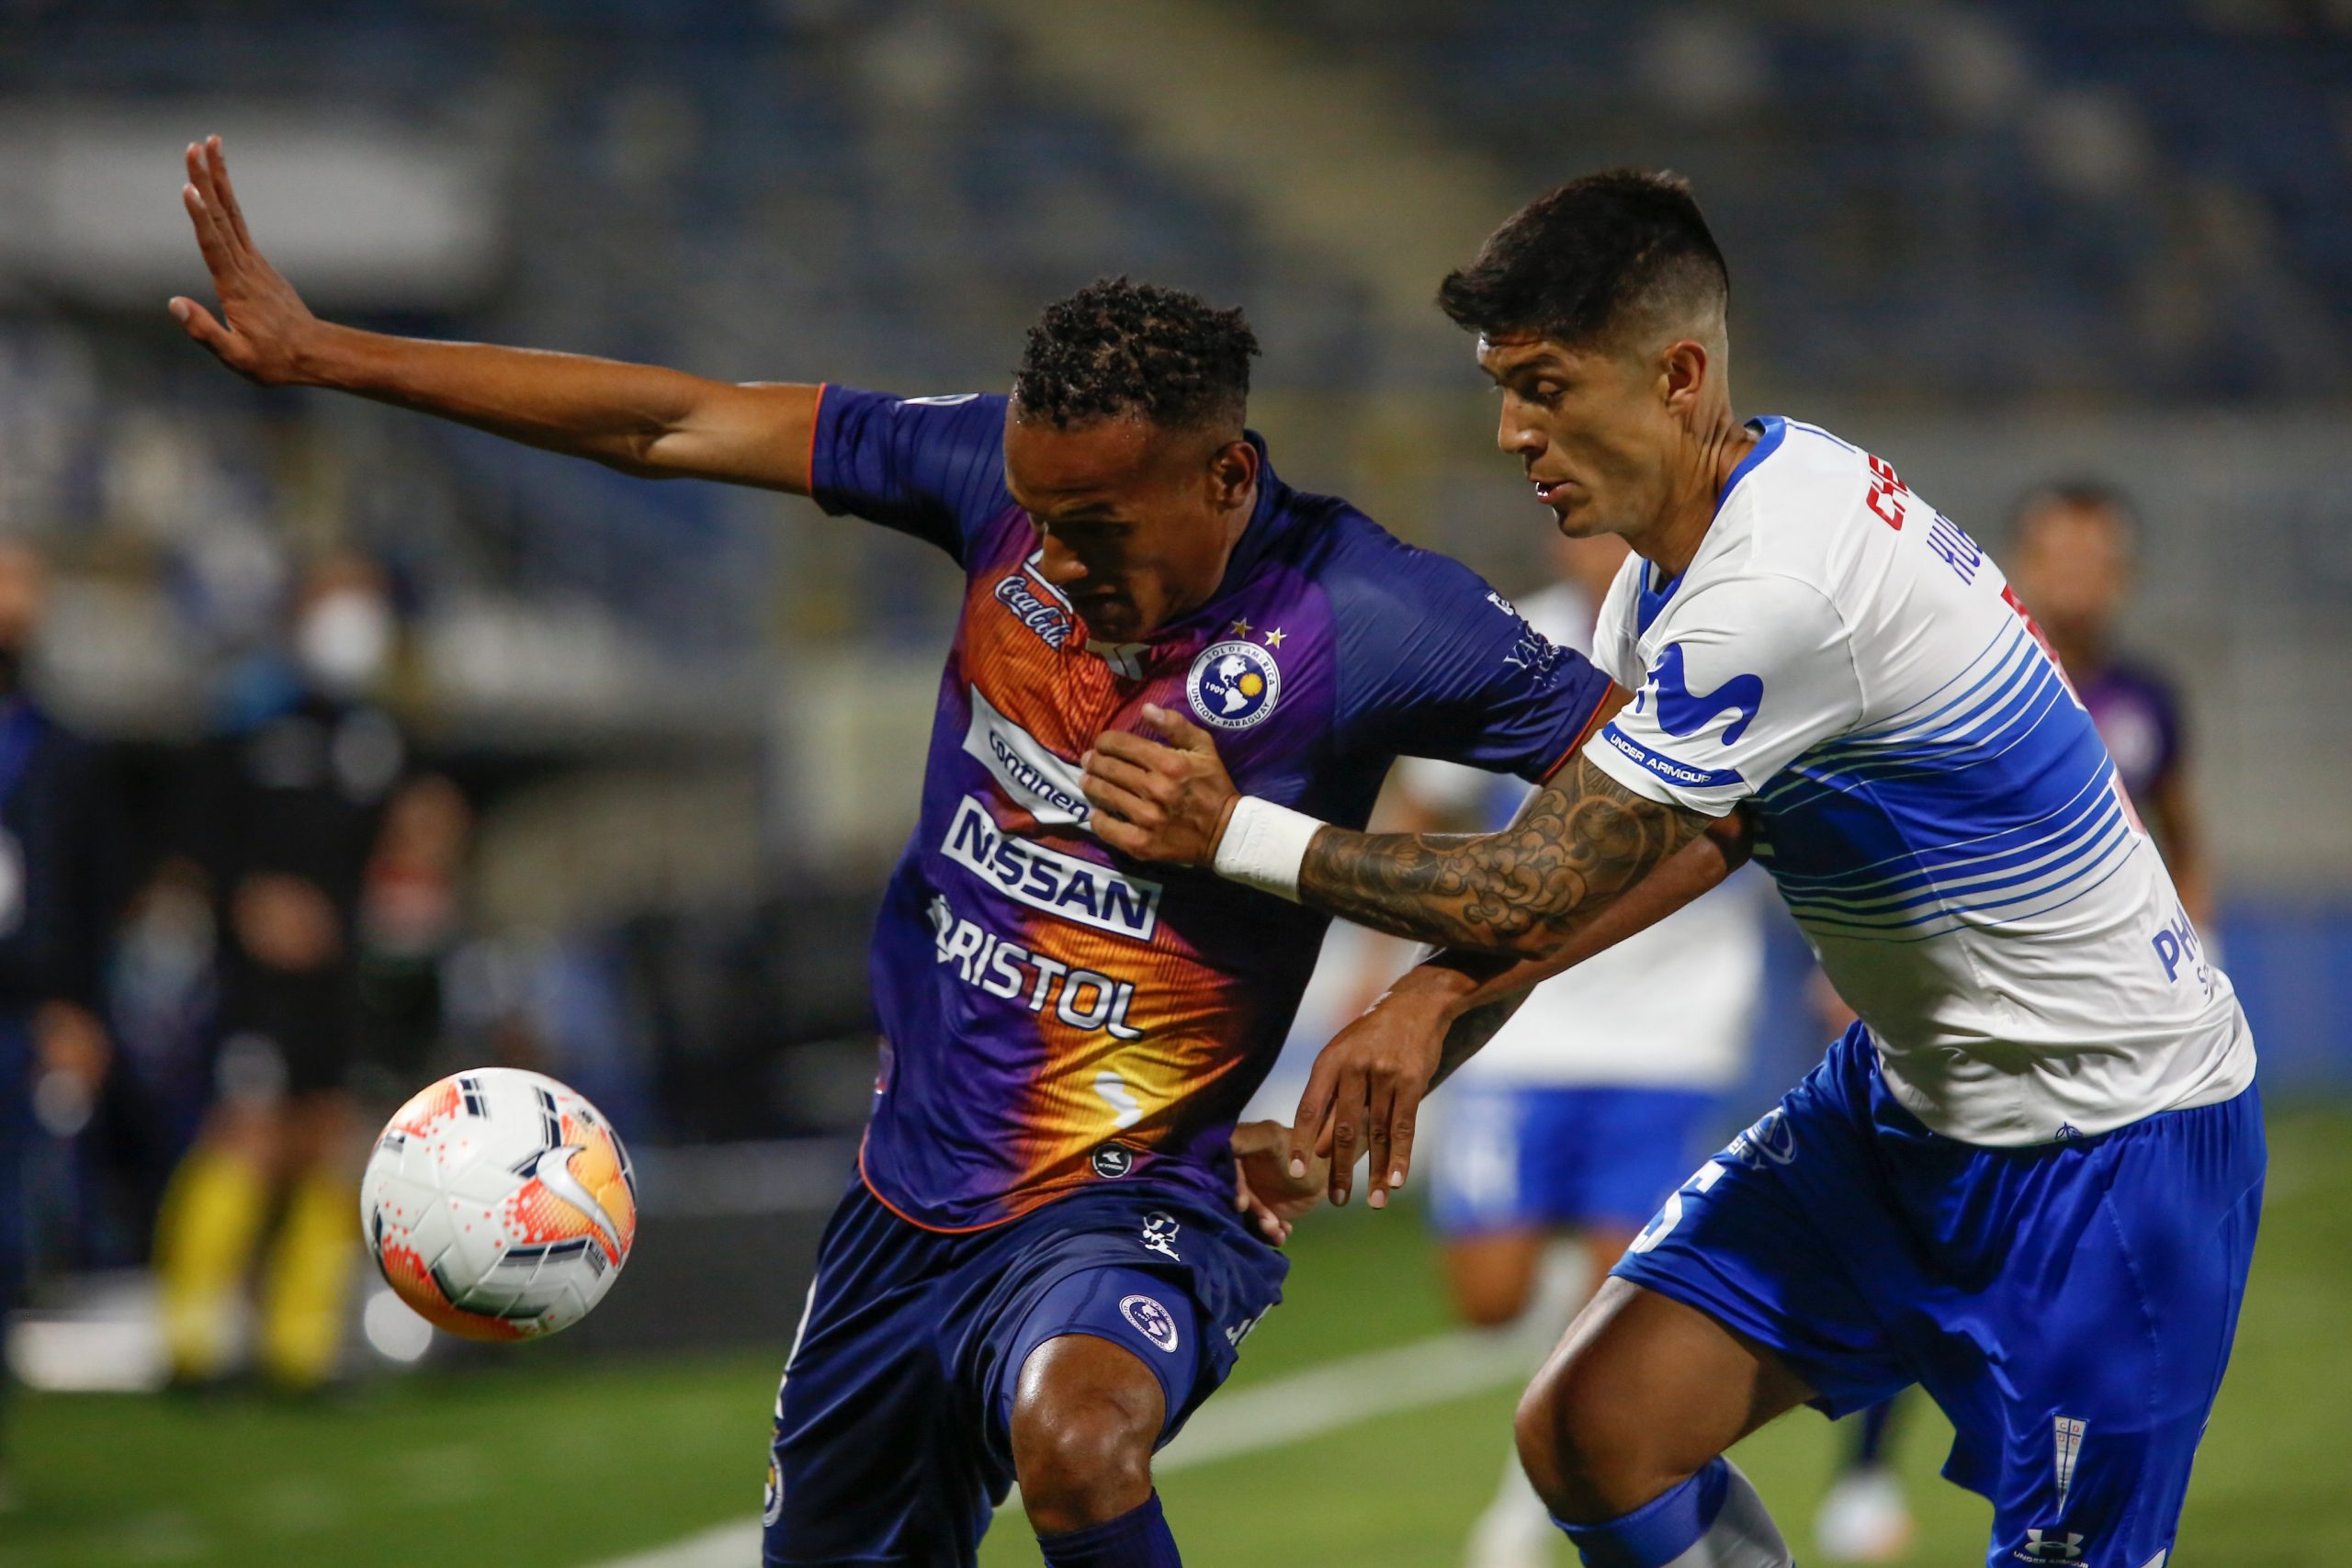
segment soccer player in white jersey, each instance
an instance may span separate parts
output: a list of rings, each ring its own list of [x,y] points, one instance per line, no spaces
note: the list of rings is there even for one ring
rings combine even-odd
[[[1763,970],[1761,907],[1745,878],[1741,886],[1686,906],[1658,925],[1546,981],[1451,1081],[1430,1148],[1430,1216],[1456,1312],[1474,1326],[1513,1329],[1549,1345],[1721,1130],[1728,1098],[1744,1070]],[[1517,780],[1437,759],[1408,758],[1393,775],[1389,827],[1402,830],[1481,830],[1507,824],[1530,793]],[[1589,653],[1598,607],[1629,552],[1619,536],[1552,539],[1555,581],[1515,602],[1530,625],[1557,646]],[[1472,1528],[1464,1554],[1466,1568],[1532,1568],[1550,1562],[1556,1532],[1513,1452],[1495,1494]],[[1376,976],[1384,981],[1406,962],[1400,952]],[[1385,958],[1404,945],[1375,936]]]
[[[1566,534],[1617,533],[1635,551],[1604,606],[1595,660],[1628,690],[1622,708],[1500,833],[1453,838],[1351,833],[1233,792],[1204,734],[1176,732],[1167,749],[1098,743],[1097,830],[1122,850],[1196,863],[1374,927],[1446,945],[1323,1051],[1293,1132],[1295,1156],[1328,1140],[1339,1200],[1359,1148],[1371,1154],[1372,1202],[1406,1179],[1417,1100],[1589,925],[1699,863],[1720,875],[1740,853],[1720,824],[1738,818],[1858,1021],[1813,1073],[1667,1201],[1525,1395],[1517,1431],[1531,1481],[1594,1568],[1777,1568],[1792,1560],[1760,1500],[1722,1452],[1800,1403],[1843,1414],[1920,1382],[1957,1427],[1946,1474],[1994,1502],[1989,1562],[2165,1568],[2199,1436],[2227,1362],[2258,1219],[2266,1158],[2252,1040],[2229,980],[2213,966],[2092,725],[1993,560],[1883,461],[1815,426],[1731,412],[1724,261],[1683,183],[1623,171],[1574,181],[1514,214],[1440,294],[1501,391],[1498,437]]]

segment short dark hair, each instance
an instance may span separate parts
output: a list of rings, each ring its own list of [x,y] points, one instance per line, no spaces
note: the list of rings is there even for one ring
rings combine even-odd
[[[1490,337],[1530,333],[1577,348],[1596,344],[1636,315],[1695,306],[1721,309],[1728,299],[1728,268],[1686,181],[1673,174],[1625,169],[1589,175],[1529,201],[1490,235],[1471,265],[1449,274],[1439,288],[1438,304],[1457,325]]]
[[[1131,414],[1169,428],[1193,429],[1222,423],[1238,427],[1246,414],[1251,358],[1261,350],[1240,309],[1216,310],[1189,292],[1131,281],[1123,276],[1095,281],[1046,309],[1030,331],[1012,389],[1022,417],[1048,419],[1057,427]]]
[[[2030,519],[2048,510],[2074,510],[2109,513],[2129,531],[2136,525],[2137,511],[2122,490],[2102,479],[2074,477],[2040,484],[2020,497],[2010,513],[2011,534],[2019,533]]]

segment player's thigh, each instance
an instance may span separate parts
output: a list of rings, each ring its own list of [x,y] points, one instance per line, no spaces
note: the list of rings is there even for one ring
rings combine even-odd
[[[1864,1115],[1870,1087],[1868,1042],[1842,1041],[1813,1073],[1672,1193],[1612,1269],[1611,1274],[1699,1312],[1744,1344],[1759,1347],[1812,1391],[1816,1404],[1833,1417],[1882,1401],[1917,1379],[1910,1358],[1887,1329],[1928,1287],[1905,1216],[1876,1173],[1878,1156]]]
[[[1217,1375],[1201,1340],[1202,1313],[1184,1283],[1174,1278],[1126,1266],[1094,1266],[1039,1283],[990,1335],[1001,1341],[986,1359],[991,1367],[985,1393],[996,1439],[1016,1462],[1043,1456],[1045,1443],[1066,1430],[1104,1445],[1105,1458],[1125,1458],[1138,1439],[1146,1457],[1204,1393],[1204,1382]]]
[[[1530,1225],[1475,1232],[1445,1238],[1440,1255],[1455,1306],[1462,1318],[1478,1326],[1497,1326],[1516,1320],[1531,1301],[1550,1234]]]
[[[2138,1568],[2171,1548],[2195,1453],[2226,1369],[2258,1226],[2263,1179],[2259,1104],[2250,1091],[2241,1101],[2167,1114],[2126,1131],[2086,1161],[2074,1189],[2049,1193],[2041,1210],[2064,1217],[2079,1194],[2078,1220],[2042,1236],[2037,1225],[2019,1236],[1998,1301],[1973,1319],[2000,1325],[1999,1367],[1956,1400],[1952,1476],[1993,1496],[1996,1518],[1989,1562],[2075,1562]],[[1967,1404],[1999,1408],[1966,1418]]]
[[[955,1243],[919,1232],[887,1213],[861,1187],[854,1189],[828,1226],[810,1292],[777,1395],[763,1522],[763,1562],[773,1568],[798,1568],[847,1562],[952,1565],[969,1562],[990,1510],[991,1478],[976,1445],[956,1440],[979,1424],[970,1401],[960,1399],[938,1342],[944,1309],[934,1253]]]
[[[1689,1474],[1764,1424],[1813,1397],[1813,1390],[1768,1348],[1744,1338],[1696,1308],[1617,1278],[1610,1278],[1583,1311],[1522,1398],[1520,1417],[1521,1448],[1540,1491],[1555,1498],[1587,1497],[1595,1518],[1630,1510]]]

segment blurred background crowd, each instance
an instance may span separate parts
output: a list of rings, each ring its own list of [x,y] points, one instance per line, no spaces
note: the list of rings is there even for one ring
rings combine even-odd
[[[2273,1093],[2352,1089],[2352,774],[2335,719],[2352,670],[2352,517],[2340,465],[2352,382],[2352,7],[2324,0],[1521,5],[1517,0],[0,0],[0,819],[6,1030],[34,1076],[17,1204],[37,1285],[10,1362],[36,1384],[141,1386],[253,1365],[302,1385],[341,1366],[351,1134],[439,1071],[488,1061],[541,1067],[594,1099],[648,1156],[648,1221],[801,1204],[863,1115],[873,1060],[862,960],[870,905],[912,812],[935,672],[960,580],[916,544],[766,496],[633,480],[347,399],[247,388],[184,340],[162,302],[203,282],[175,195],[187,141],[224,134],[259,242],[321,312],[379,328],[617,355],[735,379],[835,379],[915,394],[1001,387],[1036,308],[1098,274],[1130,273],[1246,306],[1266,349],[1252,409],[1293,483],[1348,494],[1401,535],[1464,557],[1512,593],[1546,581],[1545,530],[1488,431],[1469,348],[1428,303],[1436,278],[1524,197],[1572,175],[1630,161],[1689,175],[1731,260],[1742,412],[1786,411],[1863,441],[2001,555],[2019,500],[2053,479],[2112,486],[2131,514],[2106,549],[2125,645],[2177,685],[2221,949],[2254,1018]],[[1793,932],[1771,928],[1748,1100],[1792,1079],[1823,1038]],[[365,1344],[413,1355],[397,1324]]]

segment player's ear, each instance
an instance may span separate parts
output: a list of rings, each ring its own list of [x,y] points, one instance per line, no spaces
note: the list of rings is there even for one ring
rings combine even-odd
[[[1704,345],[1690,338],[1679,338],[1667,346],[1660,358],[1658,382],[1662,399],[1668,411],[1681,417],[1694,412],[1712,369],[1710,354]]]
[[[1212,502],[1220,511],[1239,507],[1250,495],[1259,476],[1260,458],[1257,448],[1246,439],[1235,439],[1219,446],[1211,455],[1208,470]]]

